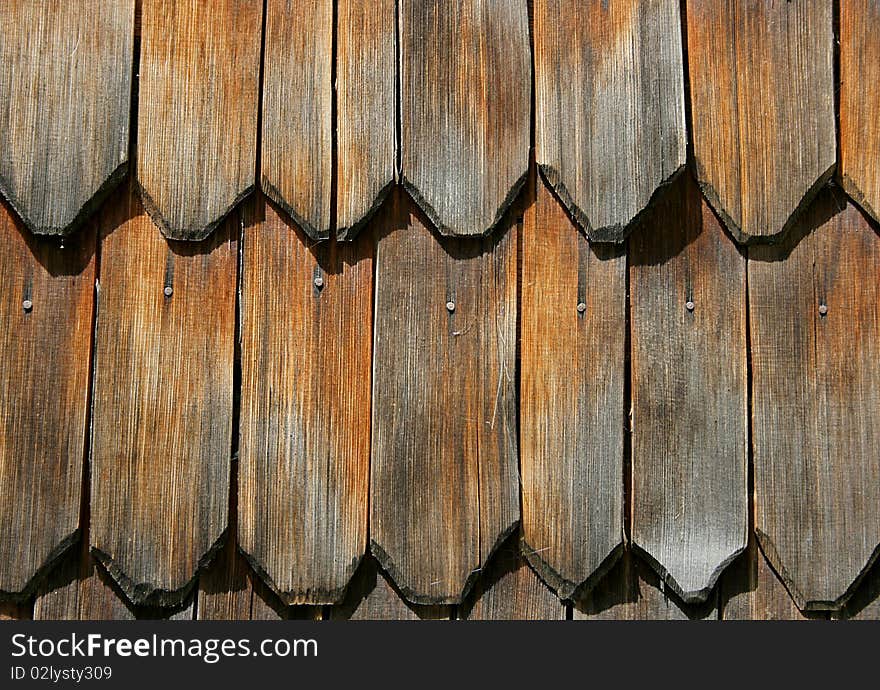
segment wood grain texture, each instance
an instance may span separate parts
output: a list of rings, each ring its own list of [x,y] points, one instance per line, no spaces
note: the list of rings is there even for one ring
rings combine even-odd
[[[343,602],[339,605],[331,607],[330,619],[337,620],[449,620],[452,608],[445,606],[418,605],[410,603],[399,593],[373,557],[369,556],[362,560],[361,564],[351,582]]]
[[[0,579],[0,598],[31,594],[38,579],[77,537],[87,426],[89,370],[94,299],[95,259],[95,229],[84,230],[72,245],[61,249],[55,239],[34,238],[5,205],[0,203],[0,282],[4,287],[0,307],[0,358],[4,364],[0,381]]]
[[[104,569],[98,565],[89,553],[88,542],[86,538],[79,546],[68,553],[60,567],[53,572],[42,586],[35,601],[33,614],[35,620],[116,620],[159,619],[188,620],[194,617],[194,598],[190,598],[171,608],[135,607],[128,602],[125,596]]]
[[[431,0],[400,0],[401,84],[401,147],[403,184],[442,235],[480,235],[489,233],[501,220],[526,178],[529,157],[531,73],[527,0],[449,0],[437,3]]]
[[[831,612],[832,619],[843,620],[880,620],[880,569],[875,565],[867,574],[853,594],[847,601],[846,605],[838,612]]]
[[[589,244],[542,182],[537,182],[536,201],[526,210],[522,236],[522,281],[520,423],[523,526],[523,553],[542,578],[563,598],[568,599],[582,585],[590,586],[613,564],[623,543],[623,503],[624,367],[626,327],[626,258],[622,248]]]
[[[325,239],[330,235],[331,177],[333,164],[332,117],[333,85],[332,81],[334,0],[268,0],[265,39],[262,123],[261,186],[264,193],[277,204],[312,238]],[[372,10],[372,3],[363,3],[363,11]],[[372,88],[370,83],[360,86],[366,90]]]
[[[628,0],[608,2],[573,0],[536,0],[534,21],[536,100],[536,154],[539,167],[564,204],[592,240],[604,242],[623,242],[635,218],[649,203],[656,191],[684,167],[686,155],[685,104],[679,0]]]
[[[397,58],[395,28],[396,0],[375,0],[369,3],[358,0],[339,0],[337,9],[336,104],[337,161],[338,169],[336,211],[337,237],[350,240],[378,209],[395,181],[396,149],[396,90]]]
[[[226,542],[213,561],[199,577],[198,590],[198,620],[270,620],[293,619],[319,620],[321,611],[320,607],[302,606],[289,607],[278,598],[249,566],[245,558],[238,549],[233,538],[227,537]]]
[[[0,191],[31,231],[38,234],[65,235],[80,225],[100,204],[121,179],[127,170],[133,50],[134,0],[108,0],[99,4],[85,0],[34,0],[30,2],[2,2],[0,8],[0,98]]]
[[[241,400],[239,542],[252,564],[286,603],[338,603],[367,546],[368,494],[369,490],[373,267],[374,241],[367,231],[355,243],[314,243],[261,197],[245,207],[241,309],[242,331],[242,395]]]
[[[754,456],[757,515],[756,530],[762,548],[801,609],[839,609],[877,556],[880,542],[880,429],[874,421],[880,406],[880,271],[880,236],[839,190],[827,190],[820,195],[790,237],[778,247],[755,247],[749,251],[749,290],[752,344]]]
[[[633,545],[651,562],[670,587],[688,603],[705,600],[724,567],[746,548],[748,521],[747,460],[746,264],[736,245],[728,239],[690,176],[683,174],[630,240],[632,387]]]
[[[227,526],[232,418],[238,218],[233,216],[205,243],[168,243],[154,227],[134,195],[123,195],[101,218],[102,266],[97,325],[93,409],[91,484],[91,541],[93,552],[135,604],[177,605],[190,592],[198,566],[205,563]]]
[[[686,604],[665,586],[654,570],[630,551],[626,551],[603,580],[582,599],[575,601],[572,617],[576,620],[629,620],[633,621],[656,620],[714,620],[718,618],[717,594],[711,594],[705,603],[697,604]]]
[[[772,569],[758,546],[755,538],[751,536],[747,550],[723,573],[719,586],[722,610],[721,618],[725,620],[804,620],[804,616]]]
[[[137,149],[137,177],[145,209],[162,231],[170,239],[197,240],[205,239],[253,188],[256,163],[262,9],[262,3],[251,0],[218,0],[208,3],[198,0],[142,0],[142,32],[139,87]]]
[[[880,33],[876,30],[880,24],[880,4],[875,0],[840,0],[840,159],[842,184],[851,198],[880,223],[880,95],[871,85],[880,83]]]
[[[517,464],[515,364],[517,300],[516,227],[491,239],[437,239],[400,193],[394,193],[392,214],[378,239],[376,277],[371,486],[371,550],[410,602],[428,604],[459,603],[495,548],[511,533],[519,519]]]
[[[499,549],[483,572],[472,594],[458,612],[460,618],[474,620],[564,620],[566,616],[566,607],[542,581],[521,556],[514,538],[513,543]]]
[[[772,240],[785,233],[834,171],[836,153],[834,98],[832,0],[687,0],[687,33],[695,163],[703,192],[737,241]]]

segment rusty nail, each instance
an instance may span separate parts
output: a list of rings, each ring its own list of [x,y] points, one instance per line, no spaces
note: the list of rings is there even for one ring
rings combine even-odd
[[[26,312],[30,312],[33,308],[33,304],[31,300],[27,299],[23,301],[22,306],[24,311]]]
[[[455,311],[456,306],[454,302],[449,300],[446,304],[446,308],[450,313]]]
[[[584,302],[580,302],[577,306],[577,311],[580,313],[584,313],[586,310],[586,305]]]
[[[168,297],[172,296],[173,292],[173,288],[170,286],[166,286],[163,291],[164,295]]]
[[[820,315],[824,316],[828,313],[828,309],[827,305],[823,304],[820,304],[819,309],[818,308]]]
[[[323,287],[324,285],[324,279],[320,276],[318,276],[314,278],[314,286],[319,289]]]
[[[695,305],[693,301],[690,301],[686,302],[686,309],[689,311],[693,311],[695,307]]]

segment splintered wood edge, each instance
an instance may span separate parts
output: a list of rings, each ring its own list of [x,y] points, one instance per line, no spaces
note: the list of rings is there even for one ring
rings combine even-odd
[[[788,233],[800,220],[802,215],[809,207],[821,191],[833,177],[837,169],[836,160],[816,180],[805,192],[781,228],[775,233],[763,235],[752,235],[744,232],[725,209],[717,192],[711,184],[699,159],[695,159],[695,168],[698,183],[703,196],[721,220],[735,242],[741,246],[747,246],[761,244],[775,244],[785,239]]]
[[[563,602],[573,602],[584,598],[590,593],[617,563],[624,553],[625,545],[623,540],[610,551],[595,570],[583,582],[575,582],[565,578],[545,560],[540,556],[539,552],[531,548],[524,536],[520,538],[520,551],[522,555],[538,576]]]
[[[851,176],[845,172],[840,175],[840,183],[845,193],[849,196],[851,200],[876,222],[880,223],[880,213],[872,207],[867,198],[859,186]]]
[[[746,542],[718,564],[702,588],[691,591],[685,591],[665,567],[646,550],[634,541],[631,544],[632,550],[654,570],[663,585],[668,587],[686,604],[705,604],[715,589],[721,576],[730,564],[748,549],[747,539]]]
[[[880,557],[880,544],[877,545],[865,564],[860,570],[857,576],[842,594],[833,601],[808,599],[803,593],[782,563],[781,559],[772,539],[756,526],[755,532],[759,548],[797,606],[803,612],[838,612],[842,610],[864,580]]]
[[[265,586],[287,606],[303,606],[341,605],[353,578],[365,556],[363,553],[352,559],[343,577],[345,584],[335,589],[308,589],[304,591],[286,590],[279,588],[260,562],[237,544],[237,550],[244,558],[250,567],[261,580]]]
[[[393,560],[379,543],[370,538],[369,550],[380,566],[391,579],[401,595],[410,603],[418,605],[437,606],[460,605],[467,599],[479,578],[486,564],[490,562],[497,552],[507,540],[521,526],[518,518],[499,534],[485,560],[480,566],[469,574],[465,581],[460,594],[448,597],[435,597],[423,595],[403,584],[401,574]]]
[[[338,227],[336,230],[336,236],[339,241],[353,241],[359,233],[374,217],[385,202],[389,195],[396,185],[396,180],[391,178],[384,186],[375,197],[367,211],[355,222],[348,226]]]
[[[38,592],[41,586],[55,569],[69,553],[75,545],[79,543],[82,531],[77,527],[56,545],[36,571],[27,581],[22,589],[18,591],[9,591],[0,589],[0,601],[17,604],[23,603]]]
[[[217,217],[204,227],[190,228],[172,228],[157,206],[146,188],[141,184],[140,180],[136,180],[136,188],[144,209],[152,221],[159,229],[164,237],[170,240],[179,241],[199,242],[208,238],[227,218],[238,206],[254,192],[255,188],[254,184],[249,185],[237,195],[231,204],[220,213]]]
[[[440,216],[422,194],[418,187],[403,173],[401,173],[400,180],[404,189],[438,232],[444,237],[475,238],[486,237],[490,235],[501,226],[509,210],[513,207],[529,177],[529,165],[510,188],[505,198],[496,210],[494,218],[490,225],[486,228],[473,230],[453,228],[446,225]]]
[[[276,186],[263,174],[260,183],[261,190],[266,197],[282,209],[287,216],[311,239],[319,241],[329,239],[330,235],[330,228],[320,229],[316,227],[297,212],[286,200],[284,196]]]
[[[630,235],[642,222],[659,200],[687,169],[687,162],[682,162],[672,173],[661,181],[655,188],[646,204],[630,219],[626,223],[594,228],[587,215],[574,200],[563,181],[558,171],[550,164],[538,163],[538,169],[544,182],[565,210],[572,221],[587,237],[592,242],[599,243],[624,244]]]
[[[101,206],[124,179],[129,169],[129,163],[127,158],[118,165],[80,208],[69,222],[63,226],[37,226],[24,210],[24,205],[10,191],[11,187],[0,174],[0,194],[6,201],[24,225],[32,234],[40,236],[68,236],[81,227]]]
[[[182,606],[193,591],[200,574],[208,568],[215,557],[223,548],[226,542],[228,530],[227,528],[208,550],[200,557],[196,568],[187,582],[179,588],[172,590],[163,589],[150,583],[137,583],[130,579],[117,563],[114,558],[94,545],[90,545],[90,552],[97,562],[103,567],[127,598],[132,605],[137,606],[169,608]]]

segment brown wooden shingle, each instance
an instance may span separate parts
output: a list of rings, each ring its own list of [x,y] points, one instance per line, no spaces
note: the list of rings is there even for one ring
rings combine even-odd
[[[536,151],[538,166],[578,223],[594,241],[623,242],[633,220],[648,204],[656,190],[684,168],[686,148],[684,86],[679,0],[617,0],[610,2],[571,0],[536,0],[535,5]]]
[[[878,553],[880,530],[877,508],[880,503],[880,429],[875,420],[880,401],[880,236],[839,190],[827,190],[818,198],[786,241],[775,247],[754,247],[749,250],[749,290],[752,345],[755,486],[757,507],[756,530],[763,550],[801,609],[836,609],[845,601]]]
[[[0,595],[32,591],[39,573],[47,569],[77,536],[86,438],[95,272],[95,229],[83,230],[73,243],[61,249],[56,239],[36,238],[0,202],[0,284],[4,285],[0,305],[0,359],[3,363],[0,378],[0,576]]]
[[[519,518],[515,390],[517,287],[516,227],[491,239],[437,239],[400,193],[394,194],[393,215],[381,229],[376,258],[376,277],[371,486],[371,549],[406,597],[416,604],[458,603],[496,546],[513,530]]]
[[[330,232],[331,176],[333,163],[332,138],[332,97],[334,86],[331,79],[333,60],[333,0],[268,0],[264,56],[261,187],[266,195],[286,211],[308,235],[316,239],[328,237]]]
[[[123,195],[101,218],[102,266],[98,308],[93,406],[91,486],[91,540],[93,551],[135,604],[177,605],[191,589],[198,567],[226,530],[232,426],[233,369],[238,220],[234,215],[211,238],[201,243],[170,243],[161,236],[135,198]]]
[[[401,129],[402,182],[432,223],[444,235],[483,235],[498,224],[526,177],[529,153],[531,80],[527,0],[443,0],[400,0],[401,82]]]
[[[622,248],[591,244],[573,224],[542,181],[537,183],[537,200],[526,210],[522,235],[522,282],[520,423],[523,524],[523,553],[539,574],[563,598],[571,597],[575,589],[600,577],[614,561],[623,543],[623,499],[624,369],[626,317],[626,258]]]
[[[162,231],[170,239],[199,240],[206,238],[238,202],[253,190],[257,140],[262,3],[251,0],[142,0],[142,36],[139,73],[137,152],[137,177],[145,208]]]
[[[32,232],[40,234],[66,234],[85,221],[123,176],[127,168],[133,51],[135,0],[107,0],[99,4],[88,0],[0,2],[0,139],[0,191]]]
[[[687,31],[695,164],[703,192],[737,241],[770,240],[785,232],[833,172],[836,153],[834,100],[832,0],[687,0]]]
[[[648,558],[674,591],[688,603],[705,600],[722,570],[746,547],[748,508],[747,481],[747,414],[746,261],[724,232],[689,175],[682,176],[630,239],[630,276],[632,360],[632,537],[634,546]]]
[[[379,207],[394,183],[397,147],[395,133],[397,56],[396,31],[396,0],[374,0],[368,3],[357,0],[340,0],[338,4],[336,72],[337,76],[337,233],[340,238],[350,239]]]
[[[283,219],[276,208],[259,198],[246,207],[241,302],[242,336],[242,378],[239,501],[239,542],[253,564],[287,603],[337,603],[367,546],[368,491],[369,487],[373,239],[367,232],[354,243],[315,243]]]
[[[880,5],[874,0],[841,0],[840,5],[840,161],[843,186],[852,199],[880,223],[880,94],[874,85],[880,82],[880,13]]]

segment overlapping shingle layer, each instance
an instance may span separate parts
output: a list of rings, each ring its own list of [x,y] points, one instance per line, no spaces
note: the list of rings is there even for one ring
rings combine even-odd
[[[877,617],[880,514],[880,237],[877,225],[880,98],[870,84],[880,52],[880,15],[874,0],[771,2],[720,0],[450,0],[189,1],[113,0],[94,17],[94,3],[41,1],[0,6],[0,224],[3,334],[0,347],[0,618],[730,618]]]

